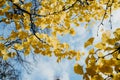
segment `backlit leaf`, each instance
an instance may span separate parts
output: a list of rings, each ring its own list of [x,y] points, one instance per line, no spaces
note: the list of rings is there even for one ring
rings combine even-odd
[[[93,44],[94,38],[93,37],[89,39],[88,38],[87,42],[85,42],[84,46],[85,48]]]
[[[77,63],[74,65],[74,72],[81,75],[85,72],[83,72],[83,67],[81,66]]]

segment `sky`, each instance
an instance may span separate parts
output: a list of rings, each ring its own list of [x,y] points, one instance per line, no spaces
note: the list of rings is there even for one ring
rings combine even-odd
[[[74,70],[73,69],[75,62],[75,60],[69,60],[65,59],[63,60],[59,63],[56,62],[56,60],[57,60],[55,56],[49,57],[49,58],[41,55],[38,57],[40,57],[37,63],[37,66],[35,63],[34,68],[36,70],[32,71],[32,74],[28,74],[24,75],[25,80],[56,80],[54,79],[58,77],[59,78],[61,79],[59,80],[82,80],[82,77],[80,75],[74,74]],[[83,43],[88,37],[89,39],[90,34],[89,36],[89,32],[86,31],[85,28],[76,27],[76,32],[79,33],[72,37],[71,35],[66,35],[61,37],[59,36],[60,41],[63,42],[68,42],[71,46],[72,49],[84,51],[83,47]],[[84,65],[84,62],[81,63]],[[83,34],[86,33],[86,35]],[[35,61],[31,62],[34,63],[34,62]],[[31,58],[30,60],[32,61]],[[80,31],[81,30],[83,31]]]
[[[28,56],[27,57],[29,61],[30,61],[32,65],[30,65],[32,68],[32,70],[30,74],[28,74],[23,71],[22,78],[24,80],[55,80],[56,78],[60,78],[60,80],[82,80],[82,76],[80,75],[75,74],[73,69],[74,65],[76,62],[73,58],[73,60],[69,60],[65,59],[63,60],[59,63],[56,62],[56,60],[57,60],[55,56],[50,57],[46,57],[41,55],[37,55],[36,60],[38,61],[34,61],[31,57],[31,55],[30,55]],[[82,52],[87,52],[87,49],[84,49],[84,42],[92,36],[93,36],[97,39],[96,42],[100,40],[101,32],[99,32],[99,36],[97,36],[97,31],[98,27],[96,26],[98,26],[100,22],[97,22],[93,25],[91,25],[91,22],[86,30],[83,26],[82,24],[80,27],[75,27],[76,33],[78,33],[74,36],[66,35],[61,37],[60,35],[59,38],[61,42],[65,42],[69,43],[72,49],[79,50]],[[120,10],[118,10],[113,12],[112,23],[113,25],[113,29],[110,29],[110,26],[108,22],[107,23],[107,19],[105,22],[105,26],[100,26],[100,29],[110,30],[111,32],[115,30],[116,28],[120,27],[119,24],[120,26],[120,17],[119,13],[120,15]],[[4,35],[6,37],[10,34],[10,30],[15,29],[12,26],[14,25],[12,24],[7,25],[0,23],[1,27],[0,25],[0,35]],[[85,64],[84,59],[85,61],[85,57],[87,54],[85,56],[81,57],[81,60],[77,62],[79,63],[84,66]]]
[[[55,80],[56,77],[60,78],[60,80],[82,80],[82,76],[78,75],[74,73],[73,68],[74,64],[76,63],[75,60],[66,60],[68,59],[63,60],[59,63],[57,63],[55,58],[54,56],[50,58],[46,57],[40,56],[39,60],[34,66],[33,64],[34,69],[31,74],[25,74],[23,78],[23,79],[28,80]],[[58,38],[63,42],[68,42],[71,46],[72,49],[78,50],[82,51],[87,52],[87,50],[83,48],[83,46],[84,42],[92,36],[96,38],[95,40],[96,42],[100,41],[101,33],[103,32],[98,32],[99,36],[97,36],[97,32],[98,28],[95,26],[98,26],[100,22],[97,22],[93,25],[89,24],[89,28],[88,26],[87,31],[83,26],[77,27],[75,27],[76,33],[78,33],[74,36],[73,37],[69,35],[66,35]],[[119,24],[120,26],[119,20],[120,22],[120,10],[117,10],[113,12],[112,21],[113,28],[111,30],[110,27],[110,23],[109,25],[108,20],[105,20],[104,26],[100,26],[100,30],[102,29],[111,31],[111,32],[115,31],[116,28],[120,27]],[[82,57],[80,61],[79,62],[80,64],[84,66],[86,64],[84,63],[85,57]],[[34,64],[34,61],[33,62]]]

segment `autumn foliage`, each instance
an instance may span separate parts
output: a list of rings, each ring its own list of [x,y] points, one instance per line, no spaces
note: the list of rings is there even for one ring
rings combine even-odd
[[[19,57],[21,53],[25,56],[26,56],[33,52],[34,54],[38,54],[46,56],[51,56],[55,55],[57,58],[57,62],[60,62],[62,58],[69,59],[74,59],[74,57],[76,61],[80,61],[80,56],[82,56],[82,53],[78,51],[72,50],[67,42],[63,43],[59,41],[58,36],[63,36],[67,34],[74,36],[76,33],[74,29],[76,27],[80,26],[81,23],[84,23],[86,27],[90,21],[101,21],[100,25],[95,26],[99,28],[101,24],[102,26],[104,21],[104,20],[111,17],[111,15],[112,11],[117,9],[120,7],[120,3],[119,0],[34,0],[30,1],[24,0],[0,0],[0,22],[3,23],[7,24],[11,24],[15,27],[14,28],[9,35],[9,36],[5,37],[2,35],[0,35],[0,56],[3,60],[7,60],[12,58]],[[77,63],[75,64],[74,69],[75,73],[78,74],[83,75],[84,80],[106,80],[110,79],[115,80],[119,80],[120,78],[120,42],[119,44],[120,38],[120,27],[113,32],[114,33],[106,32],[102,33],[101,41],[97,43],[93,43],[96,38],[92,37],[85,42],[84,44],[84,48],[91,46],[88,53],[83,53],[87,55],[88,55],[85,60],[86,66],[87,67],[84,67]],[[99,33],[94,33],[97,34]]]

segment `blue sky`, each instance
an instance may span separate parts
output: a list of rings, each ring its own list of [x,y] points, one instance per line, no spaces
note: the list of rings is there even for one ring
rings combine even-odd
[[[31,74],[28,74],[23,71],[23,75],[22,76],[23,80],[53,80],[58,77],[61,79],[59,80],[82,80],[82,76],[75,74],[73,70],[73,67],[76,62],[75,60],[69,60],[65,59],[63,60],[59,63],[56,62],[56,58],[55,56],[49,57],[50,58],[41,55],[37,55],[37,62],[34,61],[31,57],[32,56],[27,56],[28,60],[30,61],[32,65],[29,65],[32,67],[32,71]],[[78,33],[74,36],[67,35],[60,37],[59,35],[59,40],[60,38],[61,42],[66,42],[70,44],[72,49],[79,50],[82,52],[87,52],[87,49],[84,49],[83,46],[85,41],[92,36],[93,36],[98,39],[95,40],[96,42],[100,40],[100,36],[102,32],[99,32],[99,36],[97,36],[97,25],[99,25],[99,22],[95,22],[97,23],[93,25],[89,24],[89,27],[86,29],[85,29],[82,24],[80,27],[75,27],[76,33]],[[110,29],[109,24],[106,19],[105,26],[101,26],[100,29],[102,29],[102,28],[106,30],[114,31],[116,28],[120,27],[120,21],[119,23],[120,19],[120,11],[119,10],[115,11],[114,10],[112,20],[113,28],[112,30]],[[2,35],[2,34],[6,37],[10,34],[10,30],[15,29],[11,26],[13,26],[13,24],[6,25],[2,23],[0,23],[0,35]],[[78,61],[80,64],[84,66],[85,65],[84,61],[85,57],[87,54],[83,57],[82,57],[80,61]]]
[[[82,79],[80,75],[74,74],[73,65],[74,67],[75,61],[76,60],[69,60],[65,59],[63,60],[59,63],[56,62],[57,59],[54,56],[49,58],[44,56],[38,56],[41,57],[36,59],[39,59],[37,64],[33,66],[35,67],[34,68],[35,70],[31,73],[33,74],[27,75],[29,74],[24,75],[25,80],[54,80],[55,77],[60,77],[60,80],[79,80],[77,79],[81,80]],[[68,42],[71,46],[72,49],[84,51],[83,46],[83,42],[90,36],[88,31],[87,31],[82,27],[76,27],[76,30],[78,34],[72,37],[71,35],[67,35],[60,37],[59,38],[61,42]],[[83,34],[86,33],[86,35]],[[81,31],[78,30],[83,30]]]
[[[82,80],[82,76],[78,75],[74,73],[73,68],[74,64],[76,63],[75,60],[66,60],[68,59],[63,60],[59,63],[57,63],[55,58],[54,56],[50,58],[46,57],[40,56],[39,60],[34,66],[33,64],[34,69],[32,73],[30,74],[26,74],[22,77],[26,80],[54,80],[56,76],[57,77],[61,78],[59,79],[61,80]],[[71,49],[72,47],[73,49],[82,51],[87,52],[87,49],[84,49],[83,46],[84,43],[89,37],[94,36],[96,38],[95,41],[96,42],[97,42],[101,39],[100,38],[102,32],[99,32],[99,36],[97,36],[97,28],[98,30],[97,26],[98,26],[100,22],[95,22],[97,23],[93,25],[89,24],[89,28],[88,29],[90,30],[86,30],[83,26],[77,27],[75,27],[76,33],[77,33],[76,35],[72,37],[73,36],[68,35],[61,37],[59,37],[62,42],[67,42],[71,45]],[[119,17],[120,11],[118,10],[113,12],[112,22],[113,26],[113,29],[111,30],[108,22],[107,21],[106,19],[105,22],[105,26],[101,26],[100,29],[103,29],[108,30],[112,32],[113,31],[117,28],[120,27],[119,24],[120,26],[119,20],[120,22],[120,15]],[[85,57],[87,54],[84,57],[83,56],[79,62],[80,64],[84,66],[85,65],[84,61]]]

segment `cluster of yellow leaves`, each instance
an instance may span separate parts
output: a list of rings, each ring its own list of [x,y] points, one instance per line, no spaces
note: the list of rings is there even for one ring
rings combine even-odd
[[[114,32],[114,36],[111,36],[111,32],[109,31],[107,31],[103,32],[102,36],[101,40],[102,38],[101,42],[95,43],[97,44],[93,44],[94,43],[93,42],[94,38],[91,38],[87,40],[89,41],[85,42],[85,47],[90,46],[88,45],[92,45],[92,43],[94,46],[94,48],[90,49],[88,53],[89,53],[85,60],[86,66],[84,73],[80,74],[82,73],[77,73],[85,69],[80,70],[82,69],[80,67],[79,70],[76,71],[77,68],[74,67],[75,74],[76,73],[84,76],[82,77],[86,80],[99,80],[97,79],[101,80],[108,79],[112,78],[110,79],[115,80],[119,80],[120,78],[119,73],[120,75],[120,62],[119,64],[120,60],[120,42],[119,44],[120,38],[120,28],[117,28]],[[106,77],[104,76],[108,76],[108,78]]]
[[[15,52],[7,52],[8,47],[7,49],[4,44],[0,43],[0,57],[3,57],[3,60],[7,60],[8,58],[12,58],[17,55],[16,54]]]
[[[15,39],[19,39],[22,41],[17,43],[12,44],[12,41],[10,46],[9,44],[9,48],[10,49],[14,49],[18,51],[23,51],[23,52],[26,57],[29,53],[30,55],[30,51],[34,51],[35,54],[41,54],[47,56],[56,55],[54,56],[58,57],[58,60],[56,61],[60,62],[62,58],[66,58],[71,59],[74,57],[76,57],[76,60],[79,60],[80,58],[80,52],[77,52],[73,50],[70,50],[69,44],[65,43],[60,43],[60,42],[56,37],[48,36],[48,34],[40,33],[42,34],[36,33],[36,36],[31,34],[29,34],[26,32],[20,30],[17,32],[12,31],[10,36],[9,36],[8,40],[12,40],[14,42],[17,40]],[[7,48],[8,46],[4,47],[6,46],[3,44],[0,45],[2,50],[6,49],[5,50],[4,54],[5,54],[4,56],[2,51],[1,56],[3,56],[3,59],[6,60],[10,57],[15,57],[11,55],[13,54],[9,54],[13,52],[9,52],[9,51]],[[38,36],[39,38],[39,39],[37,38]],[[41,41],[39,40],[40,38],[41,40]],[[2,41],[2,38],[1,39]]]
[[[6,60],[10,57],[13,57],[17,54],[14,52],[9,52],[13,50],[10,49],[21,51],[23,51],[24,55],[27,56],[32,51],[37,54],[39,54],[47,56],[55,55],[58,59],[57,60],[58,62],[63,58],[73,59],[75,57],[77,61],[80,60],[81,53],[79,51],[71,50],[71,49],[67,43],[62,43],[57,39],[58,34],[61,35],[70,34],[73,36],[76,34],[72,24],[74,24],[78,27],[80,23],[87,22],[86,25],[87,27],[87,23],[93,20],[100,20],[104,17],[105,18],[109,17],[110,11],[110,9],[114,10],[120,7],[119,0],[67,0],[43,0],[39,2],[40,4],[37,8],[36,13],[33,9],[34,5],[34,3],[30,2],[26,2],[23,0],[22,1],[18,0],[0,0],[0,16],[5,16],[0,18],[0,21],[4,22],[7,24],[14,22],[15,26],[16,29],[12,31],[9,37],[5,39],[0,39],[0,56],[2,56],[4,60]],[[111,52],[115,50],[119,47],[119,45],[115,46],[114,44],[120,40],[120,29],[117,29],[114,33],[115,38],[111,38],[109,32],[103,33],[102,37],[102,41],[96,44],[95,45],[95,49],[90,49],[88,56],[85,61],[86,63],[86,70],[85,72],[79,64],[75,64],[74,69],[75,73],[84,75],[84,78],[87,80],[91,79],[92,80],[96,80],[98,79],[103,80],[103,76],[100,74],[112,74],[114,70],[117,72],[119,71],[119,57],[120,59],[119,51],[113,54],[111,54],[111,59],[113,56],[113,60],[109,59],[107,62],[105,54],[104,55],[102,51]],[[94,40],[93,36],[92,38],[88,39],[88,40],[84,45],[85,48],[93,44]],[[45,31],[46,29],[50,29],[50,33],[44,33],[41,31]],[[116,80],[119,76],[119,74],[113,75],[113,77]],[[97,49],[101,50],[98,54],[95,50]],[[112,61],[116,64],[111,64],[108,62]],[[18,39],[21,41],[17,42],[17,40]]]
[[[83,4],[78,1],[80,0],[65,0],[67,1],[59,0],[49,1],[43,0],[42,3],[42,8],[41,8],[38,10],[39,14],[44,15],[42,16],[47,16],[42,18],[37,18],[35,22],[37,26],[41,27],[42,29],[49,28],[47,27],[52,28],[53,28],[53,34],[56,35],[57,33],[62,34],[70,33],[70,34],[74,35],[75,33],[73,29],[68,29],[71,27],[71,23],[75,23],[74,24],[79,26],[79,23],[77,22],[88,22],[92,19],[94,18],[94,19],[98,20],[102,19],[101,15],[102,17],[105,13],[107,17],[108,16],[110,11],[111,10],[107,10],[106,14],[105,11],[105,7],[104,7],[108,1],[109,0],[103,0],[99,1],[95,0],[88,0],[87,2],[83,1],[84,2],[84,6]],[[113,4],[117,4],[117,6],[119,1],[117,0],[116,2],[115,0]],[[70,7],[71,6],[73,7],[69,9],[64,12],[64,10]],[[108,2],[110,3],[113,1],[111,0]],[[113,9],[115,8],[113,7],[112,7]],[[86,4],[88,3],[89,5]],[[78,16],[76,17],[73,16]],[[118,5],[117,7],[119,7]]]

